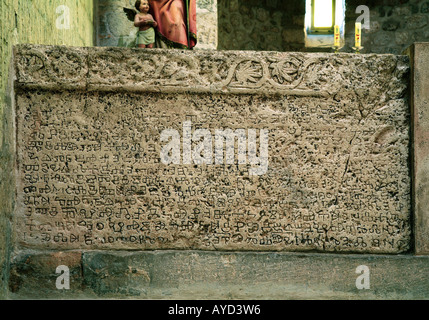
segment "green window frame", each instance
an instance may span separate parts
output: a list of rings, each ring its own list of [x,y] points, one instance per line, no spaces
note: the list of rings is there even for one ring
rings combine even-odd
[[[335,19],[336,7],[336,0],[331,0],[332,2],[332,22],[330,26],[326,27],[316,27],[315,24],[315,15],[318,14],[315,10],[315,2],[318,0],[311,0],[311,24],[309,32],[311,33],[322,34],[334,34]]]

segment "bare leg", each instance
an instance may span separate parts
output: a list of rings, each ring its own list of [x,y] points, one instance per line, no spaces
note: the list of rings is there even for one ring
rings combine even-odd
[[[141,48],[146,48],[146,45],[142,44],[139,44],[138,47]]]
[[[147,48],[153,48],[154,44],[153,43],[148,45],[147,44]]]

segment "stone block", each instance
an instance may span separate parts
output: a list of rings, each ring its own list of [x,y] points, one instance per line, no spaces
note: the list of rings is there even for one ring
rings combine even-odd
[[[373,44],[377,46],[386,46],[394,42],[395,36],[395,34],[391,32],[380,32],[374,35]]]
[[[396,44],[400,45],[405,44],[410,42],[410,39],[411,35],[409,32],[405,31],[397,31],[395,34]]]
[[[57,48],[64,62],[67,57],[83,68],[71,72],[68,64],[64,72],[52,66],[59,64],[55,47],[18,46],[16,52],[18,78],[17,95],[17,142],[18,149],[17,204],[15,225],[17,246],[38,249],[92,249],[115,250],[191,249],[210,250],[355,252],[366,253],[405,253],[411,248],[409,156],[409,107],[405,96],[409,64],[407,56],[271,52],[151,50],[108,48]],[[44,63],[23,64],[33,58]],[[56,82],[51,73],[63,75]],[[80,51],[80,61],[75,58]]]
[[[195,49],[217,49],[217,16],[216,12],[211,12],[205,13],[198,13],[197,27],[198,33],[198,41],[197,45]]]
[[[381,28],[380,22],[378,21],[371,20],[370,23],[370,29],[366,31],[371,34],[379,32]],[[352,25],[353,24],[349,24],[352,33],[353,35]]]
[[[296,29],[285,29],[281,32],[283,41],[287,43],[295,43],[304,42],[305,40],[305,36],[304,31],[302,28],[298,28]]]
[[[339,255],[333,254],[221,252],[197,251],[103,252],[89,251],[82,253],[82,257],[76,253],[66,260],[57,258],[59,254],[55,252],[47,253],[22,252],[21,256],[13,261],[13,274],[10,285],[13,290],[10,294],[11,299],[33,298],[38,299],[167,299],[182,300],[215,299],[228,300],[241,299],[273,300],[296,299],[425,299],[429,298],[429,281],[427,275],[429,271],[429,257],[366,255]],[[58,263],[69,265],[71,271],[70,290],[58,290],[55,286],[55,268]],[[366,271],[365,280],[358,279],[362,274],[362,270]],[[365,288],[357,287],[364,282]]]
[[[84,281],[85,286],[92,291],[98,296],[116,296],[145,297],[149,294],[150,286],[154,286],[153,281],[154,274],[159,275],[160,270],[158,265],[154,267],[153,258],[154,254],[142,254],[142,255],[130,253],[112,253],[100,254],[85,253],[83,257],[82,269],[85,276]],[[162,284],[169,285],[167,280],[164,284],[161,280]]]
[[[429,210],[427,205],[429,201],[429,145],[428,141],[429,133],[429,82],[426,80],[429,79],[429,43],[414,43],[407,51],[410,56],[412,69],[411,80],[411,113],[413,144],[412,162],[413,166],[412,176],[414,224],[415,250],[415,254],[429,254]]]
[[[82,256],[81,252],[63,252],[41,253],[27,253],[21,253],[12,259],[11,263],[9,281],[9,291],[12,296],[19,293],[20,297],[24,297],[40,299],[55,298],[66,298],[72,295],[81,293],[83,289]],[[56,273],[58,266],[65,266],[69,268],[70,282],[70,289],[57,289],[57,280],[64,272]]]
[[[421,5],[420,10],[421,13],[429,13],[429,1],[425,1],[427,2],[423,2]]]
[[[422,28],[427,25],[427,16],[423,14],[418,14],[410,16],[406,19],[405,28],[409,29],[410,30],[418,29]]]
[[[382,29],[385,31],[394,31],[398,29],[400,25],[400,22],[396,20],[391,19],[386,21],[382,23]]]

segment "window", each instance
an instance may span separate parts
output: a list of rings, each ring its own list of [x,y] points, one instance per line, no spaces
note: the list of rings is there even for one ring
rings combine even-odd
[[[336,9],[335,0],[311,0],[311,25],[308,33],[316,33],[333,34],[334,32],[335,19],[336,15],[335,13]]]
[[[340,32],[340,39],[341,47],[344,43],[344,30],[345,8],[345,0],[306,0],[305,29],[305,42],[307,48],[315,48],[327,50],[331,50],[334,43],[334,29],[335,25],[338,25]]]

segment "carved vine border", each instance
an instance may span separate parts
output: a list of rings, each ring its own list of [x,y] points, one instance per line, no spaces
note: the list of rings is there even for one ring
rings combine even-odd
[[[23,45],[17,47],[16,56],[17,84],[22,87],[63,88],[86,88],[90,90],[120,90],[141,92],[150,91],[173,91],[227,93],[250,93],[283,94],[311,96],[332,96],[338,89],[338,84],[333,75],[342,72],[341,68],[336,69],[332,67],[329,54],[282,53],[278,55],[272,53],[220,52],[198,51],[192,52],[186,51],[158,49],[147,51],[117,48],[76,48],[45,46],[33,46]],[[323,81],[320,81],[322,75],[311,69],[326,67],[331,67],[331,74],[325,74]],[[347,57],[352,60],[363,59],[358,57]],[[314,78],[309,77],[310,72]]]

